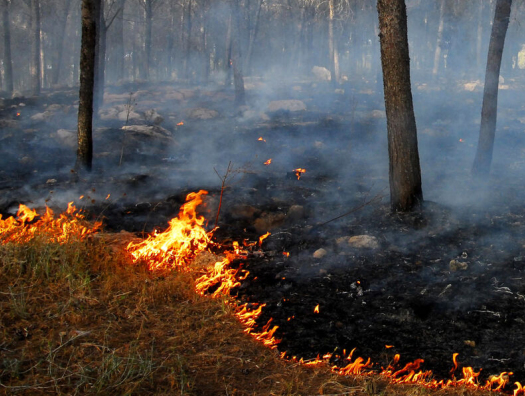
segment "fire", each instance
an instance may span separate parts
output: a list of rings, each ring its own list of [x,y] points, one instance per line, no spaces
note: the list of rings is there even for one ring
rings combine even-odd
[[[302,168],[298,168],[293,170],[294,171],[296,175],[298,180],[299,180],[302,174],[306,172],[306,169]]]
[[[101,222],[96,222],[90,225],[83,216],[70,201],[67,211],[61,214],[56,218],[52,210],[46,206],[46,212],[42,215],[22,204],[19,207],[16,217],[9,217],[4,220],[0,214],[0,242],[4,244],[7,243],[26,243],[37,237],[44,237],[53,243],[65,243],[74,239],[83,239],[89,235],[97,232],[102,226]]]
[[[199,192],[188,194],[185,204],[181,207],[178,217],[173,218],[169,223],[168,229],[161,233],[155,232],[144,241],[137,243],[131,242],[127,247],[133,258],[134,262],[141,260],[146,261],[150,269],[163,269],[182,268],[187,267],[196,254],[205,250],[210,243],[210,238],[203,226],[205,220],[203,216],[197,216],[196,209],[203,201],[202,196],[207,194],[207,191],[201,190]]]
[[[264,240],[265,239],[271,235],[270,231],[269,233],[268,231],[267,233],[259,237],[259,247],[261,247]]]
[[[465,141],[461,138],[460,137],[459,142],[463,142]]]
[[[259,137],[258,140],[259,141],[266,142],[266,141],[263,137]]]
[[[162,233],[156,232],[141,243],[128,245],[128,249],[135,260],[145,260],[151,269],[186,269],[197,253],[204,250],[212,243],[209,234],[203,229],[204,219],[196,214],[196,207],[202,203],[202,197],[207,192],[202,190],[188,195],[186,204],[183,205],[177,218],[171,220],[168,229]],[[349,362],[343,367],[330,365],[331,353],[306,361],[292,357],[288,357],[287,352],[281,352],[281,358],[296,361],[307,366],[329,365],[334,373],[341,375],[380,375],[394,383],[415,384],[432,389],[442,389],[454,386],[463,386],[470,389],[489,390],[502,390],[509,381],[510,372],[490,377],[484,384],[479,382],[480,372],[476,372],[472,367],[461,367],[461,379],[457,379],[454,374],[458,369],[457,353],[453,354],[454,367],[451,371],[451,380],[434,380],[432,371],[421,369],[424,359],[417,359],[399,368],[400,355],[396,354],[386,369],[378,370],[370,358],[366,359],[361,357],[353,358],[355,348],[348,356],[343,350],[343,357]],[[200,294],[215,297],[227,296],[226,303],[234,305],[235,315],[245,328],[245,332],[270,348],[276,348],[280,341],[275,336],[278,327],[271,318],[261,329],[256,326],[266,304],[251,303],[237,305],[234,299],[228,298],[232,289],[236,287],[249,276],[249,272],[240,266],[233,268],[232,264],[234,260],[245,256],[257,244],[244,241],[243,245],[246,250],[241,250],[237,242],[232,244],[233,251],[226,251],[223,259],[207,269],[195,282],[196,291]],[[20,222],[31,222],[35,215],[33,211],[28,211],[20,216]],[[525,395],[525,389],[517,381],[514,396]],[[259,246],[271,234],[267,233],[259,238]],[[314,309],[315,314],[321,312],[319,303]],[[393,348],[392,344],[384,346],[388,349]],[[294,315],[286,319],[293,320]]]
[[[176,124],[178,126],[183,126],[184,124],[184,122],[182,121]]]
[[[265,162],[264,161],[264,165],[270,165],[272,163],[272,159],[271,158],[269,159]]]
[[[19,113],[18,111],[16,114],[17,117],[21,115],[20,111]]]

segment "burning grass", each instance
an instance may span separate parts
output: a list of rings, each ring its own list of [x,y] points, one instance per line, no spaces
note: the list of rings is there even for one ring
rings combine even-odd
[[[192,271],[152,271],[148,262],[139,260],[133,266],[125,248],[133,238],[130,234],[82,233],[64,243],[48,233],[35,232],[30,239],[0,244],[0,300],[1,336],[0,386],[9,394],[169,394],[194,395],[422,395],[431,393],[465,395],[482,393],[459,388],[450,390],[432,391],[412,385],[395,386],[379,376],[340,376],[333,374],[326,365],[309,366],[280,359],[278,352],[268,348],[248,335],[239,319],[239,312],[218,292],[215,299],[202,296],[196,291],[199,279],[206,272],[207,264],[192,265]]]

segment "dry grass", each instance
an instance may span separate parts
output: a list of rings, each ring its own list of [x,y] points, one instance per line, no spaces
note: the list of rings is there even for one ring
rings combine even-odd
[[[0,245],[0,386],[6,394],[104,394],[237,395],[403,395],[417,396],[431,394],[472,395],[476,392],[459,389],[438,392],[415,386],[395,386],[375,377],[337,377],[326,368],[310,368],[279,359],[277,352],[267,349],[245,334],[226,301],[201,297],[194,292],[194,275],[187,273],[152,274],[141,266],[132,265],[121,246],[125,236],[101,234],[86,240],[60,245],[37,239],[22,245]]]

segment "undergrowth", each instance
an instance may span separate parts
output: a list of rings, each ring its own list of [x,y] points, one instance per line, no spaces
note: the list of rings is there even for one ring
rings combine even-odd
[[[130,239],[128,235],[97,234],[85,239],[62,244],[52,243],[38,237],[27,243],[0,245],[0,387],[7,394],[113,395],[150,394],[193,395],[423,395],[431,393],[457,395],[488,394],[460,389],[432,391],[416,386],[394,386],[378,377],[337,377],[324,367],[311,368],[279,359],[277,352],[265,348],[245,333],[233,315],[233,308],[224,300],[215,300],[200,296],[194,292],[194,279],[200,273],[151,273],[142,265],[132,265],[123,248]]]

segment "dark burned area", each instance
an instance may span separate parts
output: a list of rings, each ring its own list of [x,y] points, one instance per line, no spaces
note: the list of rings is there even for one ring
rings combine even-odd
[[[479,93],[459,92],[448,105],[444,95],[432,93],[433,101],[441,103],[439,110],[416,109],[426,201],[422,214],[406,215],[390,214],[388,203],[388,174],[385,121],[374,110],[383,108],[379,97],[358,93],[357,89],[345,95],[327,94],[304,112],[271,114],[270,120],[242,122],[231,109],[232,93],[219,91],[209,98],[201,92],[184,106],[206,106],[218,110],[220,117],[210,120],[186,120],[184,109],[161,103],[156,107],[160,114],[172,114],[161,126],[172,133],[175,144],[169,146],[150,137],[127,134],[122,168],[118,164],[123,140],[122,121],[103,122],[95,133],[94,175],[73,186],[69,170],[74,163],[74,149],[55,137],[57,128],[74,129],[75,109],[37,124],[31,117],[57,101],[69,106],[75,99],[76,92],[47,95],[23,107],[9,107],[25,100],[4,103],[2,118],[17,120],[19,126],[3,126],[1,150],[2,159],[0,212],[3,217],[14,214],[19,203],[42,208],[46,200],[53,209],[63,209],[70,199],[94,218],[103,218],[107,231],[143,233],[163,228],[177,212],[187,193],[201,188],[209,191],[206,208],[202,209],[212,229],[220,195],[220,184],[213,168],[222,176],[230,160],[236,170],[226,184],[219,223],[213,237],[220,247],[230,246],[233,241],[254,241],[268,230],[272,233],[258,250],[231,264],[250,272],[232,292],[239,301],[266,305],[258,322],[259,330],[271,319],[277,327],[278,350],[305,360],[333,351],[332,363],[343,366],[342,351],[357,348],[353,356],[370,357],[376,370],[386,367],[397,352],[402,356],[398,367],[416,359],[424,359],[423,370],[432,370],[437,378],[450,379],[453,353],[459,353],[458,364],[482,370],[480,378],[506,371],[515,372],[510,381],[525,381],[525,206],[525,188],[509,163],[522,165],[523,127],[510,111],[499,120],[505,131],[496,137],[499,158],[494,165],[496,171],[505,171],[509,178],[493,177],[477,186],[468,173],[476,142]],[[361,234],[376,238],[377,247],[351,247],[346,240]],[[459,107],[472,116],[467,120],[457,121]],[[298,181],[293,169],[300,167],[307,170]],[[88,191],[87,197],[80,201],[77,196]],[[272,157],[272,165],[261,165]],[[276,94],[289,97],[292,91]],[[324,223],[348,212],[346,216]]]

